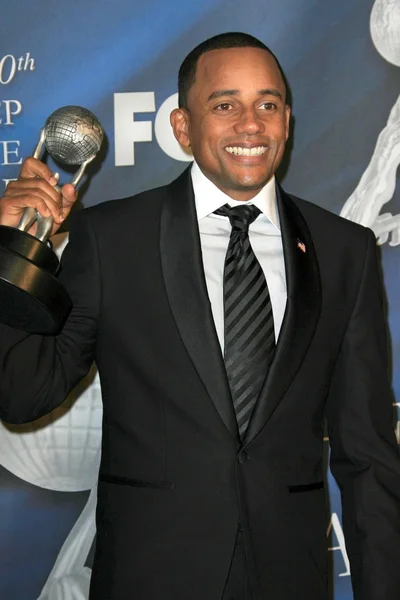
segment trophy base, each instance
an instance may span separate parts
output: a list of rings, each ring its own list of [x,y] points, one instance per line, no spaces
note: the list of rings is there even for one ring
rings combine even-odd
[[[53,334],[59,331],[71,308],[71,301],[66,291],[54,276],[58,266],[58,259],[54,253],[45,243],[41,242],[29,234],[10,227],[0,226],[0,322],[10,326],[30,333],[45,334]]]

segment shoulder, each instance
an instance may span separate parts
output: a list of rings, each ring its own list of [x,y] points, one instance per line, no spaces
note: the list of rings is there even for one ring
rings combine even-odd
[[[91,207],[85,209],[81,212],[85,214],[87,219],[94,220],[112,219],[124,218],[129,215],[139,212],[144,213],[148,212],[151,213],[158,209],[162,203],[168,191],[169,186],[167,185],[161,187],[150,189],[128,197],[109,200],[105,201]]]
[[[71,235],[80,230],[92,230],[96,237],[106,240],[113,239],[114,235],[119,236],[128,232],[141,235],[150,230],[157,228],[162,208],[169,186],[168,185],[157,188],[150,189],[128,197],[104,201],[96,205],[75,212],[71,217],[70,228]]]
[[[150,220],[157,222],[166,199],[172,195],[174,196],[178,194],[188,195],[189,167],[175,179],[166,185],[147,190],[125,198],[109,200],[77,212],[75,218],[79,221],[88,221],[95,224],[107,223],[109,227],[124,223],[129,224],[129,221],[138,217]]]
[[[375,239],[373,232],[368,228],[344,218],[327,210],[313,203],[293,195],[287,194],[302,215],[309,229],[314,242],[326,245],[353,247],[359,244],[364,248],[371,240],[371,238]]]

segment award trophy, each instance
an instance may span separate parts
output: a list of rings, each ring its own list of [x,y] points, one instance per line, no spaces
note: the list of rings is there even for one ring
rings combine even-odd
[[[17,227],[0,226],[0,322],[30,333],[51,334],[59,330],[71,308],[71,301],[67,293],[55,276],[59,266],[58,258],[47,243],[52,229],[53,221],[52,217],[42,217],[37,210],[27,207]],[[103,139],[103,130],[95,115],[88,110],[78,106],[65,106],[53,112],[48,118],[41,132],[39,141],[33,154],[33,158],[40,158],[43,146],[53,158],[68,165],[81,165],[70,183],[75,186],[79,183],[88,164],[92,161],[99,150]],[[36,221],[36,234],[32,235],[26,232]]]

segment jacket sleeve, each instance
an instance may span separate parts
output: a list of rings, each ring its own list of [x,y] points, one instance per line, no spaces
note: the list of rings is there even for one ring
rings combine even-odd
[[[351,565],[352,581],[355,600],[393,600],[400,594],[400,462],[393,421],[393,400],[389,382],[388,355],[382,288],[380,280],[374,235],[369,231],[364,266],[353,311],[343,341],[327,403],[326,411],[331,449],[331,470],[341,491],[343,511],[343,523],[347,549]]]
[[[80,211],[76,216],[71,230],[69,242],[63,254],[59,279],[70,295],[74,306],[61,332],[56,336],[44,336],[23,333],[5,325],[0,325],[0,418],[10,423],[20,423],[32,421],[52,410],[64,400],[68,393],[88,371],[94,359],[94,351],[97,332],[100,301],[100,285],[99,262],[95,239],[86,211]]]

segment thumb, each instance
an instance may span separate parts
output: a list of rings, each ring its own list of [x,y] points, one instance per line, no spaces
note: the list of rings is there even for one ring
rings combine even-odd
[[[76,201],[78,196],[77,190],[75,188],[72,184],[64,184],[61,189],[62,203],[61,210],[64,217],[68,215],[73,205]]]

